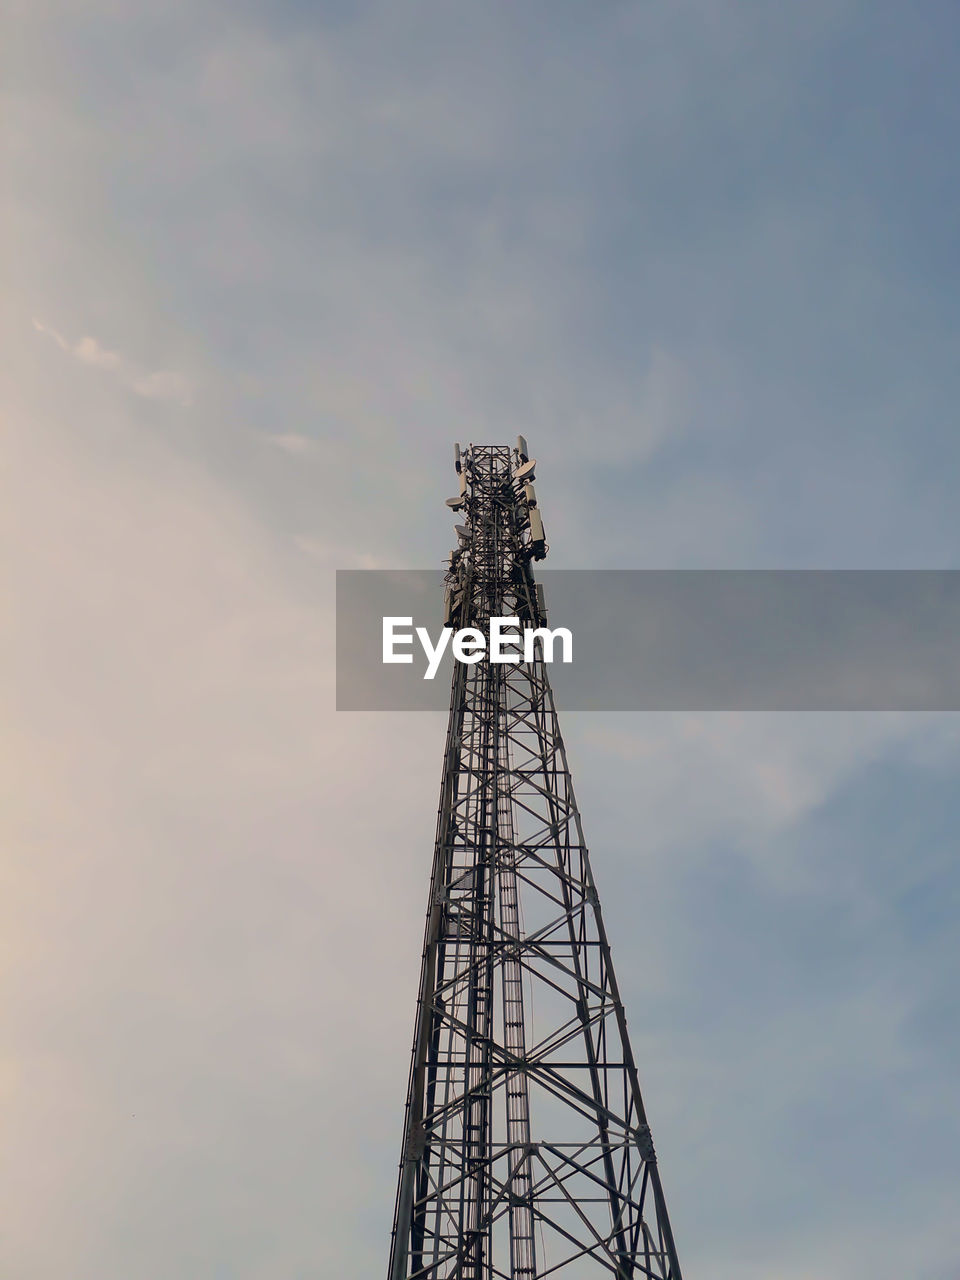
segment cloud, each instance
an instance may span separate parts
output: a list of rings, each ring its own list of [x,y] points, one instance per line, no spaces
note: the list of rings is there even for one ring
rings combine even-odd
[[[317,1153],[374,1145],[396,1128],[410,1028],[409,1001],[424,887],[408,868],[429,855],[440,725],[431,717],[378,732],[374,754],[365,719],[333,722],[332,597],[328,576],[308,575],[227,489],[163,445],[112,420],[84,419],[84,432],[74,435],[35,412],[29,423],[15,413],[11,459],[23,474],[41,474],[44,482],[5,505],[6,526],[33,549],[14,574],[17,624],[7,652],[16,693],[3,744],[17,770],[17,802],[5,807],[8,970],[7,1026],[18,1049],[3,1067],[14,1115],[8,1138],[21,1157],[5,1192],[21,1226],[2,1246],[5,1273],[78,1277],[127,1274],[147,1244],[165,1267],[186,1268],[197,1250],[230,1258],[242,1222],[257,1222],[240,1264],[249,1276],[374,1269],[381,1243],[365,1222],[369,1204],[388,1205],[393,1161],[328,1161]],[[406,750],[422,755],[423,778],[391,772],[391,760]],[[206,1205],[199,1229],[182,1199],[185,1186]],[[354,953],[357,933],[370,930],[363,957]],[[354,998],[358,982],[374,1003]],[[58,1231],[39,1229],[54,1214]]]
[[[379,569],[386,568],[388,564],[380,557],[347,544],[327,542],[301,535],[295,535],[292,542],[305,556],[320,562],[333,569]]]
[[[272,433],[267,438],[272,445],[281,450],[294,456],[301,457],[308,456],[319,452],[319,447],[317,441],[308,437],[294,433]]]
[[[191,402],[192,394],[189,382],[183,375],[174,371],[159,371],[135,377],[129,385],[139,395],[147,399],[171,401],[187,407]]]
[[[172,371],[144,372],[121,356],[118,352],[106,349],[94,336],[83,336],[73,344],[54,328],[35,318],[33,324],[35,330],[53,340],[61,350],[77,359],[81,364],[115,372],[126,387],[137,395],[147,399],[171,402],[187,408],[192,402],[192,390],[189,382],[182,374]]]
[[[8,1058],[0,1069],[12,1086],[3,1270],[41,1280],[114,1280],[152,1267],[151,1280],[215,1272],[246,1280],[376,1275],[386,1254],[443,737],[439,716],[337,716],[332,712],[331,572],[340,562],[435,566],[448,548],[452,440],[531,439],[554,564],[666,567],[917,567],[956,559],[957,373],[952,263],[953,45],[937,21],[874,24],[853,4],[609,6],[584,18],[572,6],[426,5],[411,22],[397,6],[276,6],[255,16],[213,0],[156,11],[134,0],[90,41],[75,6],[20,6],[16,65],[5,79],[11,139],[8,223],[22,248],[8,274],[19,326],[15,505],[18,572],[15,708],[1,739],[16,802],[5,807]],[[956,955],[933,956],[901,910],[926,884],[871,876],[882,837],[896,866],[915,868],[936,837],[916,817],[956,830],[948,800],[908,795],[905,760],[956,785],[956,748],[928,751],[932,726],[789,717],[564,721],[684,1266],[717,1276],[947,1280],[960,1254],[948,1192],[956,1181],[952,1079],[922,1048],[919,1028],[956,1025],[937,975],[956,972]],[[48,352],[29,331],[33,311],[72,333],[126,334],[123,351],[37,326],[86,377],[50,378]],[[204,415],[157,438],[151,398],[189,399],[190,382],[204,387]],[[908,1105],[894,1148],[905,1160],[876,1149]],[[127,351],[165,352],[159,369],[134,364]],[[957,914],[945,891],[927,905],[928,916]],[[858,821],[826,821],[845,797]],[[883,787],[855,787],[881,761]]]

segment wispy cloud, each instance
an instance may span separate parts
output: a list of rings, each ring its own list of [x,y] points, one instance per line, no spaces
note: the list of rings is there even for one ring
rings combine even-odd
[[[119,352],[105,348],[97,338],[87,334],[74,342],[67,339],[59,330],[34,317],[33,324],[36,331],[52,340],[63,352],[73,357],[81,364],[115,373],[127,389],[146,399],[171,402],[187,408],[192,402],[192,389],[188,379],[181,373],[171,370],[149,371],[124,358]]]
[[[267,438],[270,444],[287,453],[299,457],[315,454],[319,451],[318,441],[297,433],[279,433],[277,434],[270,434]]]
[[[329,567],[339,569],[383,569],[388,567],[388,563],[380,557],[370,552],[357,547],[322,540],[305,535],[295,535],[293,541],[297,548],[304,555]]]
[[[139,376],[131,381],[130,386],[135,393],[147,399],[171,401],[187,407],[192,401],[192,389],[185,376],[173,370],[161,370]]]

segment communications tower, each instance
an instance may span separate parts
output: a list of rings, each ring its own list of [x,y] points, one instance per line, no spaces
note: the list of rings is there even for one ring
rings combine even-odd
[[[531,662],[454,664],[452,688],[388,1280],[584,1280],[608,1276],[623,1280],[682,1278],[549,680],[541,639]],[[531,568],[548,550],[533,484],[535,465],[521,436],[516,445],[455,448],[461,493],[447,504],[462,515],[446,578],[445,623],[488,633],[491,617],[517,618],[521,628],[546,626],[545,602]]]

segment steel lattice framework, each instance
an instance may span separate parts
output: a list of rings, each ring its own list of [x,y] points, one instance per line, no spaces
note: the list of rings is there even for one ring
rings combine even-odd
[[[455,663],[388,1280],[543,1280],[586,1280],[591,1277],[682,1279],[551,689],[540,640],[532,663]],[[473,445],[456,455],[462,493],[448,505],[465,513],[447,577],[447,623],[488,632],[490,617],[518,617],[524,627],[546,625],[542,590],[534,580],[531,563],[547,550],[523,438],[515,448]]]

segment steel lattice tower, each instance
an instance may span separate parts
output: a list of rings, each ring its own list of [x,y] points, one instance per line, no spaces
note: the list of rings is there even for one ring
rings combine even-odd
[[[603,1276],[682,1280],[661,1184],[543,653],[541,641],[530,663],[455,663],[388,1280],[539,1280],[547,1276],[576,1280]],[[547,551],[523,437],[515,447],[474,445],[456,453],[461,491],[448,505],[465,513],[447,577],[446,622],[486,632],[491,617],[518,617],[523,627],[546,625],[543,596],[530,563]]]

